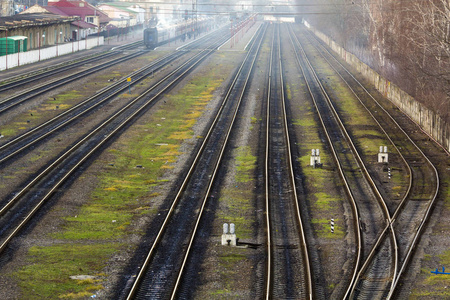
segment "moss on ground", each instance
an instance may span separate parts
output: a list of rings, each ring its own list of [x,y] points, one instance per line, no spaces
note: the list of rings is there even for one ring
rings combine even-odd
[[[223,220],[223,223],[234,223],[236,227],[236,231],[241,239],[251,239],[253,235],[253,227],[252,229],[253,220],[248,217],[248,213],[252,208],[253,195],[253,191],[249,190],[241,189],[237,186],[235,187],[222,190],[222,196],[219,201],[220,201],[223,208],[219,211],[218,216],[219,219]]]
[[[220,270],[224,270],[220,273],[221,281],[221,288],[208,292],[208,296],[215,299],[220,298],[226,297],[228,299],[240,299],[239,294],[234,287],[234,283],[233,278],[235,278],[237,272],[239,272],[239,264],[247,260],[246,254],[242,254],[242,249],[231,247],[227,247],[225,251],[220,251],[218,256],[219,260],[219,266]]]
[[[236,161],[236,166],[237,172],[236,177],[236,181],[242,183],[248,182],[254,179],[252,177],[256,164],[256,156],[252,155],[250,147],[246,146],[247,147],[242,147],[237,150]]]
[[[13,119],[13,121],[0,127],[0,134],[6,138],[10,138],[16,136],[21,131],[30,129],[38,124],[42,123],[41,119],[46,117],[50,111],[54,111],[58,113],[70,108],[77,103],[83,100],[93,93],[90,91],[97,91],[112,83],[109,80],[114,78],[115,81],[127,75],[126,71],[112,70],[108,74],[100,75],[96,75],[94,79],[84,83],[83,90],[90,94],[87,94],[78,90],[67,91],[51,97],[45,101],[38,107],[19,115]],[[137,61],[142,61],[142,65],[143,65],[155,59],[158,55],[154,54],[136,58]],[[122,97],[126,97],[124,94]]]
[[[315,233],[319,238],[336,239],[341,239],[344,237],[345,227],[343,219],[337,218],[336,213],[343,200],[335,195],[327,188],[331,182],[333,182],[336,175],[334,171],[329,167],[333,159],[325,149],[322,141],[319,135],[318,126],[315,120],[315,111],[310,103],[305,102],[297,107],[302,117],[301,119],[294,119],[293,123],[302,134],[301,138],[300,151],[301,156],[297,159],[300,163],[305,180],[306,185],[309,186],[310,192],[306,195],[311,207],[311,214],[313,226]],[[319,149],[321,161],[325,168],[313,168],[310,164],[311,149]],[[330,220],[333,218],[335,222],[335,231],[331,234],[330,227]],[[295,91],[296,94],[302,91]]]
[[[68,91],[51,98],[46,101],[38,108],[33,109],[21,114],[16,117],[10,122],[0,127],[0,134],[6,138],[10,139],[15,136],[21,131],[30,129],[43,122],[40,120],[45,116],[46,112],[50,110],[61,110],[69,108],[74,104],[68,104],[68,102],[77,101],[81,100],[83,97],[78,91],[72,90],[73,91]]]
[[[21,289],[23,299],[82,299],[93,294],[95,290],[102,289],[101,283],[104,277],[99,271],[96,272],[92,270],[100,270],[106,266],[105,262],[120,245],[112,243],[105,243],[93,245],[86,245],[75,243],[63,243],[47,247],[30,247],[28,255],[28,265],[14,274]],[[96,279],[86,280],[81,280],[71,279],[69,276],[84,275],[89,273]]]
[[[450,291],[449,287],[450,279],[450,275],[437,275],[430,272],[435,270],[422,269],[421,273],[425,278],[422,283],[420,289],[414,289],[410,295],[410,299],[430,299],[428,298],[436,299],[440,298],[445,299],[450,299]],[[446,272],[449,272],[450,266],[450,250],[448,250],[443,252],[439,257],[439,263],[437,266],[439,269],[439,271],[442,271],[442,266],[447,267]],[[429,287],[425,289],[423,286]]]
[[[100,276],[96,282],[88,282],[69,279],[71,275],[90,275],[95,276],[101,272],[109,258],[123,246],[120,238],[132,230],[129,225],[135,217],[144,214],[156,214],[157,208],[152,205],[152,197],[158,195],[152,191],[155,186],[161,183],[159,179],[172,162],[175,162],[182,142],[193,135],[192,127],[212,97],[212,92],[221,85],[223,79],[217,70],[226,70],[231,67],[209,68],[210,73],[195,78],[176,93],[168,97],[165,104],[154,114],[146,124],[136,125],[129,129],[127,136],[123,138],[119,145],[107,151],[114,157],[111,161],[101,163],[108,165],[98,176],[98,187],[92,192],[91,199],[79,209],[77,215],[66,217],[60,231],[49,236],[55,241],[50,246],[30,247],[27,259],[29,263],[19,270],[11,274],[12,279],[18,277],[23,299],[57,299],[61,298],[76,299],[85,298],[101,288],[104,277]]]

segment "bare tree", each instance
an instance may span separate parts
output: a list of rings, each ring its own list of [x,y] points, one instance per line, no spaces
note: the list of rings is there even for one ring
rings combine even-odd
[[[297,0],[298,4],[316,5],[315,9],[317,13],[304,15],[312,25],[328,35],[379,73],[437,113],[449,123],[450,97],[450,19],[450,0],[308,0]]]
[[[406,32],[405,37],[408,43],[408,47],[415,50],[413,54],[408,56],[412,69],[416,75],[416,98],[423,101],[426,105],[441,115],[447,122],[450,121],[449,111],[450,105],[450,6],[450,0],[430,0],[424,1],[416,2],[405,9],[405,21],[409,30]]]

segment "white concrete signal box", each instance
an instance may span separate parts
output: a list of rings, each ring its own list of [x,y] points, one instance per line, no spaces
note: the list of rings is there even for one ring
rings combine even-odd
[[[387,146],[380,146],[378,156],[378,162],[381,163],[388,163],[388,159]]]
[[[235,231],[235,225],[234,223],[228,224],[229,223],[224,223],[223,225],[222,244],[223,245],[237,246],[237,241]]]

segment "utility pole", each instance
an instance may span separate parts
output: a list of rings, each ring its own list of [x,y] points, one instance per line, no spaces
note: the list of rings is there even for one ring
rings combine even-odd
[[[197,32],[197,0],[193,0],[192,3],[192,15],[194,24],[193,29],[194,27],[194,39],[196,38]]]

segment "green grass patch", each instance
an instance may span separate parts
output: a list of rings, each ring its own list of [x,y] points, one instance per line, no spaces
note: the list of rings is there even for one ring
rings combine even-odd
[[[227,299],[231,298],[233,299],[237,296],[235,286],[235,280],[236,274],[239,270],[239,265],[243,263],[248,258],[243,254],[243,249],[228,247],[219,249],[218,258],[218,273],[220,277],[220,287],[216,290],[212,290],[207,294],[211,297],[218,296],[218,298],[227,297]]]
[[[344,227],[339,226],[337,219],[335,217],[335,233],[330,233],[330,219],[334,217],[339,209],[342,199],[331,193],[327,188],[330,184],[335,181],[336,174],[331,168],[327,168],[332,162],[332,158],[325,149],[321,139],[318,134],[318,130],[319,126],[314,119],[315,111],[309,102],[305,102],[297,108],[301,113],[302,118],[293,120],[294,125],[298,126],[301,133],[302,133],[301,144],[299,144],[301,155],[298,159],[302,167],[302,171],[305,177],[305,181],[310,192],[307,194],[308,200],[311,204],[311,216],[313,220],[315,232],[318,237],[334,239],[344,237]],[[319,149],[321,161],[325,167],[323,168],[315,168],[310,165],[311,149]],[[321,219],[325,216],[328,219]]]
[[[309,118],[304,118],[300,119],[297,119],[293,120],[293,125],[301,126],[306,127],[311,126],[315,126],[316,124],[314,120],[315,119]]]
[[[77,90],[73,90],[71,91],[65,92],[61,94],[59,94],[53,98],[49,98],[49,100],[45,102],[47,103],[49,107],[53,107],[57,105],[59,105],[61,109],[61,104],[62,105],[66,105],[69,102],[73,101],[74,99],[78,99],[84,96]]]
[[[365,155],[376,155],[379,150],[379,146],[384,145],[390,145],[390,143],[382,132],[378,128],[375,122],[364,107],[360,103],[346,86],[337,83],[333,85],[333,90],[336,94],[339,100],[338,102],[339,106],[345,108],[345,112],[341,112],[341,116],[345,116],[346,121],[345,122],[348,129],[358,140],[358,144],[361,151],[363,151]]]
[[[0,127],[0,134],[1,134],[8,138],[18,135],[19,131],[24,130],[30,129],[35,126],[40,118],[49,110],[56,110],[59,105],[59,109],[71,107],[73,105],[66,104],[69,100],[78,99],[82,97],[79,91],[69,91],[54,97],[57,99],[55,101],[53,97],[44,102],[40,107],[21,114],[14,118],[13,121],[7,124]]]
[[[241,147],[237,149],[236,162],[236,166],[237,172],[236,177],[236,181],[242,183],[248,182],[252,180],[253,172],[256,166],[256,156],[252,156],[250,147],[246,146],[247,147]]]
[[[233,292],[227,289],[219,289],[221,290],[217,290],[210,293],[211,296],[223,296],[228,295]]]
[[[70,279],[70,276],[90,274],[98,275],[105,266],[105,262],[116,250],[120,246],[116,244],[106,243],[104,244],[89,245],[73,244],[60,244],[44,247],[31,247],[29,250],[28,260],[29,264],[15,273],[14,277],[18,279],[18,283],[21,288],[23,299],[51,299],[68,298],[79,299],[83,297],[92,295],[94,291],[102,289],[103,276],[99,276],[97,280],[78,280]]]
[[[444,187],[444,191],[443,192],[447,194],[447,197],[445,197],[445,202],[444,202],[446,207],[449,208],[450,208],[450,194],[449,190],[450,186],[450,176],[445,176],[442,186]]]
[[[314,204],[316,208],[320,210],[321,211],[325,211],[332,210],[334,206],[337,202],[341,200],[328,194],[324,192],[318,192],[320,193],[315,193],[315,197],[317,200]]]
[[[237,253],[233,253],[225,252],[220,255],[219,256],[219,261],[221,265],[222,266],[227,269],[231,269],[241,261],[247,258],[246,257],[246,256],[242,254]]]
[[[16,130],[18,129],[13,126],[8,126],[6,125],[0,128],[0,134],[4,136],[4,137],[8,137],[13,136],[16,132]]]
[[[425,276],[423,283],[425,287],[418,289],[414,289],[411,294],[411,299],[424,299],[428,297],[437,298],[441,297],[443,299],[450,299],[450,291],[448,288],[448,284],[450,280],[450,275],[445,275],[435,274],[431,273],[432,270],[426,269],[422,269],[421,274]],[[442,266],[447,266],[445,267],[450,268],[450,249],[442,253],[439,257],[440,260],[438,266],[440,271],[442,271]],[[424,258],[430,261],[430,257],[429,255]],[[447,268],[445,272],[448,272]]]
[[[340,224],[345,221],[338,219],[334,218],[334,233],[331,233],[331,228],[330,221],[332,220],[326,219],[312,219],[311,222],[314,226],[319,236],[323,238],[337,239],[339,238],[340,239],[344,237],[344,229]]]
[[[236,232],[238,233],[238,237],[242,239],[247,239],[251,238],[253,233],[252,224],[253,221],[248,217],[248,211],[252,209],[252,202],[253,192],[249,190],[240,190],[238,186],[233,188],[227,189],[223,189],[222,194],[223,195],[219,200],[224,208],[220,210],[218,214],[218,218],[223,220],[223,222],[234,223],[236,227]]]
[[[61,230],[57,233],[53,233],[50,237],[57,240],[57,245],[31,248],[28,254],[29,264],[18,271],[11,274],[12,278],[19,278],[23,299],[56,299],[61,298],[74,299],[85,298],[101,287],[101,282],[79,282],[69,279],[69,275],[94,275],[102,270],[113,253],[123,247],[119,238],[135,230],[130,224],[135,217],[147,214],[157,214],[157,208],[152,201],[152,197],[159,195],[152,190],[163,181],[159,179],[177,158],[182,141],[193,136],[192,126],[203,112],[207,103],[211,100],[213,91],[222,83],[222,73],[230,70],[232,66],[217,68],[210,68],[210,74],[195,78],[173,95],[168,96],[165,103],[143,124],[131,127],[121,138],[109,152],[113,158],[109,161],[97,161],[105,167],[97,177],[96,188],[92,193],[90,201],[81,207],[75,216],[65,216]]]
[[[291,86],[288,84],[286,84],[286,88],[285,91],[287,99],[292,99],[292,93]]]

